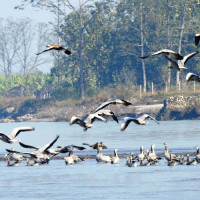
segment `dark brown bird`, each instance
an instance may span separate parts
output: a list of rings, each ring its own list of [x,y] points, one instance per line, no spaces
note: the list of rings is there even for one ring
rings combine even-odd
[[[200,34],[196,34],[194,38],[195,38],[195,45],[197,46],[199,44],[200,38]]]
[[[64,52],[66,54],[70,55],[71,53],[72,52],[68,50],[63,47],[62,47],[58,45],[49,45],[45,46],[48,47],[43,51],[38,53],[35,55],[39,55],[47,51],[54,50],[58,50],[59,51],[60,50]]]

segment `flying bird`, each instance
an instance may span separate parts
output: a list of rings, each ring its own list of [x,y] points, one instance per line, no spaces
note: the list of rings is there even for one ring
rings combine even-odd
[[[31,159],[37,159],[38,161],[45,160],[50,160],[49,156],[48,156],[49,154],[53,156],[57,155],[58,153],[59,152],[51,151],[50,149],[58,139],[59,138],[59,134],[54,140],[47,144],[42,147],[36,147],[24,144],[20,142],[19,143],[22,147],[26,148],[35,149],[35,151],[31,152],[22,152],[14,151],[6,149],[8,152],[13,153],[18,153],[24,155],[29,155]]]
[[[186,81],[189,82],[191,81],[200,82],[200,76],[197,75],[193,73],[188,73],[186,76]]]
[[[100,110],[111,104],[115,105],[119,104],[127,106],[131,105],[133,104],[125,100],[123,100],[116,98],[111,98],[106,101],[100,104],[93,112],[94,113],[95,113]]]
[[[94,113],[100,116],[111,116],[115,122],[116,120],[117,124],[118,122],[119,124],[118,119],[115,115],[111,110],[107,110],[103,109],[105,110],[100,110]]]
[[[133,122],[137,124],[138,125],[145,125],[148,123],[144,120],[150,119],[148,120],[153,120],[157,123],[159,124],[159,123],[156,119],[151,116],[147,114],[143,114],[142,116],[138,118],[126,117],[124,119],[120,127],[120,130],[123,131],[127,128],[130,122]]]
[[[73,149],[83,150],[86,148],[84,147],[73,145],[68,145],[66,146],[57,146],[57,147],[56,151],[60,153],[65,153],[75,150]]]
[[[146,56],[142,57],[139,58],[143,59],[147,58],[151,56],[163,54],[166,55],[170,55],[175,56],[173,57],[177,60],[179,60],[183,59],[183,56],[182,56],[178,53],[168,49],[163,49],[161,50]]]
[[[17,134],[18,136],[20,132],[31,131],[36,129],[32,127],[19,127],[14,129],[13,129],[12,133],[8,135],[6,135],[2,133],[0,133],[0,140],[1,140],[6,143],[11,143],[9,144],[13,143],[16,143],[21,141],[17,139],[16,140]]]
[[[71,53],[72,52],[68,50],[63,47],[62,47],[58,45],[47,45],[45,50],[36,54],[37,55],[39,55],[45,52],[52,50],[56,50],[60,51],[60,50],[64,52],[66,54],[70,55]]]
[[[171,67],[170,68],[180,71],[180,70],[187,69],[184,65],[188,62],[188,60],[200,52],[198,51],[194,52],[193,52],[183,57],[183,59],[179,60],[176,62],[167,56],[165,54],[165,58],[171,63]]]
[[[107,149],[107,146],[101,142],[99,142],[101,143],[97,142],[94,144],[83,143],[81,144],[86,145],[94,149],[96,149],[100,147],[102,147],[102,149]]]
[[[200,34],[196,34],[194,38],[195,38],[195,45],[197,46],[199,44],[200,38]]]

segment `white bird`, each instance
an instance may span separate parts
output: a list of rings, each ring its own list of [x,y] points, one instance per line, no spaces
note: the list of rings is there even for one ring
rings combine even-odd
[[[125,100],[123,100],[116,98],[111,98],[106,101],[100,104],[93,112],[94,113],[95,113],[100,110],[111,104],[115,105],[120,104],[118,105],[123,105],[128,106],[133,104]]]
[[[167,56],[164,57],[171,63],[171,67],[169,67],[179,71],[182,70],[187,69],[185,66],[185,65],[188,61],[188,60],[200,52],[198,51],[194,52],[193,52],[183,57],[183,59],[177,60],[177,62],[174,61]]]
[[[5,160],[9,158],[11,161],[16,161],[21,162],[26,159],[25,157],[21,155],[21,154],[8,152],[8,151],[6,148],[6,150],[8,153],[6,155],[5,154],[3,158],[5,159]],[[11,151],[14,151],[14,148],[12,148]]]
[[[65,163],[67,165],[73,165],[74,163],[73,155],[73,151],[70,151],[68,156],[66,157],[64,157]]]
[[[96,158],[97,162],[106,163],[112,162],[111,161],[111,157],[109,156],[103,155],[102,147],[98,147],[100,148],[97,148],[97,154]]]
[[[8,135],[6,135],[2,133],[0,133],[0,140],[1,140],[6,143],[16,143],[21,141],[15,138],[17,137],[15,136],[19,135],[20,132],[31,131],[36,129],[32,127],[19,127],[14,129],[13,129],[12,133]]]
[[[119,162],[119,157],[117,153],[117,149],[114,149],[114,156],[111,157],[111,164],[118,164]]]
[[[87,118],[85,119],[87,120],[83,120],[78,117],[74,116],[73,115],[70,121],[70,125],[77,124],[84,128],[83,130],[85,131],[89,128],[92,128],[93,127],[92,123],[97,119],[102,121],[104,122],[108,121],[106,119],[101,116],[98,116],[100,115],[93,113],[95,114],[89,114]]]
[[[29,155],[31,159],[37,159],[39,161],[43,160],[47,159],[45,160],[50,160],[50,159],[48,155],[50,155],[54,156],[58,154],[58,152],[52,151],[49,149],[52,147],[59,137],[60,136],[56,136],[56,138],[51,142],[47,144],[42,147],[40,147],[40,148],[28,145],[26,145],[20,142],[19,143],[22,147],[27,148],[35,149],[35,151],[31,152],[22,152],[7,150],[9,152],[14,153],[18,153],[24,155]]]
[[[191,81],[200,82],[200,76],[197,75],[193,73],[188,73],[186,76],[186,81],[189,82]]]
[[[159,124],[159,123],[156,119],[151,116],[147,114],[143,114],[142,116],[138,118],[126,117],[124,119],[120,127],[120,130],[123,131],[127,128],[130,122],[133,122],[139,125],[145,125],[148,123],[144,120],[151,119],[149,120],[154,120],[155,122]]]
[[[149,57],[150,56],[158,55],[162,54],[166,55],[170,55],[174,56],[174,58],[178,60],[183,59],[183,56],[182,56],[178,53],[168,49],[163,49],[159,51],[158,51],[147,56],[141,57],[140,58],[144,59]]]

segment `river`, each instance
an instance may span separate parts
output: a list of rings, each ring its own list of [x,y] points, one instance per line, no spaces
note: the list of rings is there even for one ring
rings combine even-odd
[[[173,167],[168,167],[164,157],[156,166],[130,168],[125,165],[126,161],[123,156],[118,165],[104,164],[98,164],[95,159],[88,159],[72,166],[66,166],[64,160],[51,160],[48,165],[41,165],[37,167],[27,167],[24,161],[17,167],[7,167],[5,160],[0,163],[0,199],[10,200],[11,199],[60,199],[112,199],[179,199],[199,199],[200,191],[199,187],[200,171],[200,164],[192,166],[180,165]],[[174,153],[195,153],[194,145],[199,145],[200,141],[200,128],[198,120],[189,120],[185,121],[161,121],[159,125],[151,121],[145,126],[139,126],[131,123],[124,132],[120,132],[120,124],[109,120],[107,123],[95,122],[93,128],[85,132],[77,125],[70,126],[68,122],[32,122],[10,123],[2,123],[0,131],[4,133],[9,134],[15,127],[26,126],[31,126],[35,127],[35,131],[23,132],[17,136],[23,143],[39,147],[48,143],[54,139],[56,135],[60,135],[60,137],[54,146],[71,144],[80,145],[84,142],[92,144],[98,141],[104,143],[109,147],[103,152],[106,154],[112,154],[114,148],[118,148],[120,154],[133,152],[137,154],[141,145],[149,149],[151,144],[155,144],[155,151],[159,153],[164,153],[164,147],[163,143],[167,142],[169,149]],[[14,148],[19,151],[28,151],[17,144],[6,144],[1,141],[0,152],[2,157],[6,152],[6,148]],[[75,154],[86,155],[96,155],[96,150],[88,148],[81,152],[75,151]]]

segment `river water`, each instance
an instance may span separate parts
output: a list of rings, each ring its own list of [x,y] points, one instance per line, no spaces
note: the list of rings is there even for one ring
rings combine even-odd
[[[192,166],[180,165],[173,167],[167,166],[166,160],[162,159],[156,166],[130,168],[125,165],[126,161],[123,156],[118,165],[104,164],[98,164],[95,159],[87,159],[83,162],[70,166],[66,166],[64,160],[51,160],[49,164],[36,167],[28,167],[23,162],[17,167],[7,167],[5,160],[0,162],[0,199],[10,200],[11,199],[77,199],[140,199],[199,199],[200,191],[199,185],[200,181],[200,164]],[[39,122],[5,123],[1,124],[1,132],[8,134],[16,127],[25,126],[31,126],[35,127],[35,131],[21,133],[17,136],[23,143],[39,147],[44,145],[54,139],[56,135],[61,135],[54,147],[58,145],[67,145],[71,144],[80,145],[84,142],[92,144],[101,141],[109,147],[103,152],[106,154],[112,154],[114,148],[118,148],[120,154],[133,152],[137,154],[141,145],[148,149],[153,144],[157,145],[155,149],[157,153],[164,153],[164,147],[163,142],[167,142],[169,149],[174,153],[195,153],[194,145],[200,145],[200,128],[198,120],[189,120],[187,121],[161,121],[159,125],[151,121],[145,126],[139,126],[131,123],[124,132],[119,131],[121,125],[111,121],[105,123],[95,122],[93,128],[85,132],[77,125],[69,126],[69,122]],[[14,148],[19,151],[28,151],[17,144],[6,144],[1,141],[0,152],[1,156],[6,153],[5,149]],[[89,155],[95,155],[96,151],[87,147],[87,149],[81,152],[75,151],[75,154],[84,156]]]

